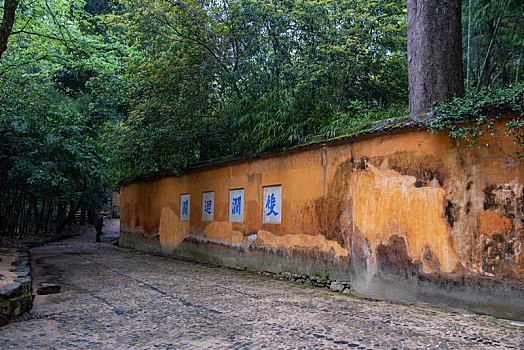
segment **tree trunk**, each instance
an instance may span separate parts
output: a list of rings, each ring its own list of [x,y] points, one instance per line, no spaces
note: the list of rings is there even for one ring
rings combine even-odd
[[[66,205],[63,203],[59,203],[57,207],[57,214],[55,222],[55,228],[58,233],[59,233],[62,231],[58,228],[60,228],[60,224],[65,220],[66,216]]]
[[[82,226],[83,226],[87,223],[86,222],[87,207],[85,203],[84,202],[81,207],[80,224]]]
[[[58,232],[62,232],[65,227],[71,223],[72,223],[75,218],[75,214],[79,209],[83,201],[79,200],[76,204],[71,202],[69,212],[59,223],[58,228]]]
[[[427,113],[442,102],[447,101],[456,96],[462,96],[464,92],[463,70],[462,63],[461,10],[461,0],[434,0],[430,1],[414,0],[407,0],[408,34],[408,66],[409,88],[409,110],[411,114]]]
[[[29,202],[25,209],[25,215],[22,226],[21,233],[21,237],[25,237],[27,233],[32,226],[31,226],[36,220],[36,215],[34,215],[35,210],[34,209],[36,206],[36,197],[33,195],[28,195],[29,197]]]
[[[54,207],[52,203],[50,203],[48,207],[48,209],[45,221],[44,228],[44,236],[47,236],[48,231],[49,227],[50,219],[52,218],[53,210],[54,212]]]
[[[87,214],[88,212],[88,222],[90,225],[94,225],[96,222],[98,214],[96,209],[92,207],[88,207]]]
[[[8,214],[8,206],[10,198],[9,197],[9,193],[7,190],[3,190],[1,195],[0,202],[0,231],[3,235],[5,233],[7,224],[6,221]]]
[[[481,81],[478,91],[484,87],[489,88],[491,80],[491,74],[492,72],[490,59],[488,59],[485,63],[483,73],[480,81]]]
[[[47,198],[43,197],[40,211],[38,215],[38,217],[35,229],[33,234],[36,236],[39,232],[41,228],[44,218],[45,211],[46,205],[46,199]]]
[[[502,69],[501,78],[502,82],[502,86],[506,87],[509,83],[509,73],[506,64],[503,64]]]
[[[15,195],[14,200],[12,211],[12,213],[10,216],[9,232],[11,238],[14,238],[17,233],[17,226],[19,221],[20,215],[20,209],[22,205],[22,200],[23,202],[21,191],[17,191]]]
[[[18,1],[14,0],[4,0],[3,12],[3,17],[2,22],[0,26],[0,59],[4,52],[7,48],[7,44],[12,31],[15,19],[15,15],[18,4]]]

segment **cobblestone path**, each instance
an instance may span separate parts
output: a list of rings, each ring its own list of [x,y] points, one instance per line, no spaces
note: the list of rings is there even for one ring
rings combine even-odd
[[[225,349],[313,349],[422,349],[524,349],[524,325],[484,316],[467,316],[439,310],[357,299],[325,290],[273,279],[259,275],[156,256],[151,256],[112,246],[107,242],[117,234],[114,226],[103,238],[103,243],[95,243],[95,232],[37,248],[31,250],[34,283],[37,287],[42,282],[58,283],[63,287],[60,294],[36,297],[32,312],[19,321],[0,328],[0,349],[59,349],[70,348],[113,349],[141,348],[200,349],[214,348]]]

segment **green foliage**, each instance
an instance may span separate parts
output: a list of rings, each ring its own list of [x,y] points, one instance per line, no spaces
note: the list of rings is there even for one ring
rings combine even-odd
[[[228,155],[242,155],[279,149],[306,141],[313,135],[332,135],[368,121],[388,117],[407,105],[407,84],[405,3],[399,0],[389,1],[270,1],[238,0],[225,2],[188,0],[177,2],[162,0],[126,0],[121,2],[124,8],[105,17],[107,26],[133,49],[133,57],[126,61],[127,100],[131,106],[128,120],[113,128],[114,132],[107,142],[114,145],[114,178],[127,179],[155,173],[176,173],[188,165]]]
[[[463,46],[465,69],[467,66],[469,14],[471,16],[470,64],[471,70],[471,88],[494,88],[507,87],[512,84],[517,84],[524,79],[524,69],[522,69],[522,57],[524,46],[524,6],[524,2],[517,0],[502,0],[498,1],[488,0],[476,0],[471,2],[471,15],[469,11],[469,1],[463,1]]]
[[[90,132],[78,117],[73,115],[65,115],[61,112],[54,111],[52,102],[41,101],[37,106],[16,106],[10,109],[2,108],[0,114],[0,159],[3,169],[7,171],[7,177],[2,180],[14,187],[22,186],[27,191],[66,201],[76,200],[85,195],[82,190],[85,186],[86,179],[100,179],[100,149],[92,142],[88,136]]]
[[[521,159],[524,155],[524,120],[518,117],[507,122],[502,130],[498,129],[494,122],[499,116],[520,114],[521,118],[524,114],[524,83],[505,89],[490,89],[484,90],[479,93],[470,93],[461,98],[456,98],[448,103],[443,104],[434,110],[435,118],[429,123],[429,130],[435,133],[441,131],[447,131],[451,137],[464,140],[468,148],[481,144],[489,144],[490,140],[496,139],[503,136],[516,138],[514,142],[518,147],[517,156]]]
[[[356,132],[369,125],[379,120],[402,117],[408,114],[407,106],[403,105],[392,105],[388,108],[381,108],[365,109],[360,103],[356,102],[354,105],[354,112],[343,115],[334,115],[330,120],[325,120],[320,130],[318,137],[330,138],[346,134],[350,134]]]
[[[122,57],[129,54],[128,47],[119,43],[98,18],[83,10],[91,3],[93,14],[100,2],[92,5],[93,1],[37,0],[30,2],[21,1],[17,11],[12,35],[0,63],[0,240],[6,232],[21,235],[30,229],[46,231],[50,222],[59,230],[67,220],[65,210],[69,208],[70,217],[81,205],[100,209],[106,201],[107,193],[111,185],[107,176],[108,153],[101,136],[106,124],[121,122],[127,111],[127,102],[124,95],[117,92],[126,86],[126,80],[121,78]]]

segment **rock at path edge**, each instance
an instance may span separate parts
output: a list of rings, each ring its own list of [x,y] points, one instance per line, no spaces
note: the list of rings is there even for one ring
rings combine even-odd
[[[336,292],[342,292],[345,288],[345,287],[342,283],[334,281],[330,283],[330,290]]]
[[[60,292],[61,288],[61,286],[54,284],[46,283],[42,283],[40,287],[38,288],[37,293],[40,295],[55,294]]]

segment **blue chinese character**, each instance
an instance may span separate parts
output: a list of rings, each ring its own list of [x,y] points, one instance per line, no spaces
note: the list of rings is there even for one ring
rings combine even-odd
[[[182,203],[182,215],[188,215],[188,202],[187,200]]]
[[[232,207],[232,215],[239,214],[240,216],[241,212],[241,196],[240,196],[236,198],[233,198]]]
[[[208,200],[203,203],[205,203],[204,206],[204,211],[209,214],[211,214],[212,202],[212,200]]]
[[[269,194],[268,197],[265,207],[270,210],[266,215],[267,216],[274,215],[276,216],[280,214],[276,212],[275,213],[274,209],[276,205],[276,200],[274,194],[271,194],[271,197]]]

